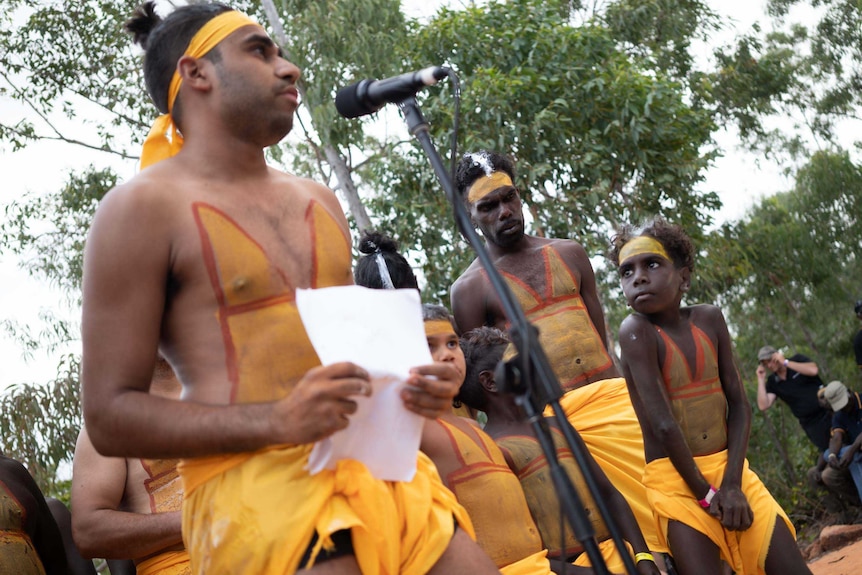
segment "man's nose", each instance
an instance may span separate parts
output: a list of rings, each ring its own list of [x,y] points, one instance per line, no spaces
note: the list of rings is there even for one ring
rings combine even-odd
[[[292,80],[292,83],[296,83],[299,79],[301,75],[300,68],[285,58],[281,57],[276,69],[276,73],[278,77]]]

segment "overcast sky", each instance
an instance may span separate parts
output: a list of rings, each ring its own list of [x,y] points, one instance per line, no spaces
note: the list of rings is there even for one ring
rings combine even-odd
[[[0,152],[0,173],[3,177],[0,189],[0,206],[4,206],[27,192],[42,194],[57,189],[71,170],[78,170],[91,163],[101,166],[109,161],[123,178],[133,177],[136,167],[130,162],[120,162],[106,154],[55,142],[41,142],[17,153]],[[725,206],[718,215],[719,221],[738,218],[763,195],[789,189],[790,183],[771,165],[756,166],[756,157],[737,151],[735,133],[719,133],[717,138],[726,155],[706,174],[704,189],[718,191]],[[50,310],[77,321],[80,311],[62,304],[65,296],[42,281],[34,279],[19,267],[21,260],[0,254],[0,320],[10,320],[29,325],[36,334],[46,326],[39,316],[43,311]],[[75,342],[55,354],[37,353],[29,360],[24,358],[20,345],[0,332],[0,390],[13,383],[44,383],[55,377],[57,364],[62,353],[79,353],[81,343]],[[763,0],[725,0],[714,2],[715,9],[732,16],[739,22],[740,29],[746,29],[756,20],[763,20]],[[28,111],[22,106],[0,95],[0,116],[6,121],[23,116]],[[404,3],[409,16],[429,16],[440,2],[411,0]],[[732,36],[731,30],[725,36]]]

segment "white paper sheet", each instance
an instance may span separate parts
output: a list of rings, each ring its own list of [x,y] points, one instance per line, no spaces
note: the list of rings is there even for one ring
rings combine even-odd
[[[372,474],[379,479],[398,481],[411,481],[416,471],[416,459],[425,418],[409,411],[404,407],[400,394],[411,368],[432,363],[425,335],[419,293],[414,289],[379,290],[356,286],[339,286],[319,289],[298,289],[296,293],[297,306],[308,336],[323,365],[350,360],[365,369],[371,374],[373,392],[370,397],[355,397],[359,408],[351,417],[348,427],[315,444],[310,455],[309,470],[313,475],[323,469],[334,469],[337,461],[350,458],[363,462]]]

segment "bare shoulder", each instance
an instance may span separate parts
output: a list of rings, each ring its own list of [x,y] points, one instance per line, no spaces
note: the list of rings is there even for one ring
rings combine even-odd
[[[93,226],[97,228],[99,224],[104,225],[108,222],[121,227],[135,221],[135,226],[124,228],[127,233],[133,231],[137,234],[149,231],[157,233],[169,222],[173,207],[179,196],[179,186],[176,181],[164,176],[162,170],[151,169],[141,173],[124,183],[120,184],[108,192],[101,201],[95,215]]]
[[[708,333],[714,333],[723,326],[725,325],[725,320],[722,312],[720,308],[714,305],[708,304],[696,304],[685,308],[690,322]]]
[[[588,255],[583,245],[576,241],[571,239],[559,238],[536,238],[545,242],[546,243],[552,245],[556,251],[562,255],[581,258],[581,257],[586,258]]]
[[[478,259],[475,259],[468,267],[453,283],[451,287],[451,292],[453,295],[457,292],[464,293],[469,293],[483,284],[482,267]]]
[[[643,345],[644,341],[648,341],[655,338],[655,330],[652,323],[644,316],[640,314],[634,313],[626,317],[622,322],[619,329],[619,341],[622,349],[638,349]]]

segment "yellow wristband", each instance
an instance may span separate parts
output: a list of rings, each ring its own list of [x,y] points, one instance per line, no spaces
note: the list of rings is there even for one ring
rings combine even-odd
[[[656,562],[652,554],[648,552],[641,552],[635,554],[634,558],[636,563],[643,561],[647,561]]]

